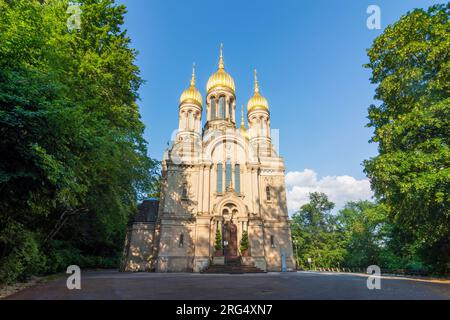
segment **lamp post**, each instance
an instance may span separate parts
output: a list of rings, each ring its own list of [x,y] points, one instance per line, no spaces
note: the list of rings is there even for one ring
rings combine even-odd
[[[298,240],[296,239],[294,239],[294,247],[295,253],[294,251],[295,255],[294,253],[295,261],[295,267],[297,271],[298,268],[298,249],[297,251],[298,246],[297,248]]]

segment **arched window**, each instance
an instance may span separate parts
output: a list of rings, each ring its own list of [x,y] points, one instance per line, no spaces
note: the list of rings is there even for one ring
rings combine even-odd
[[[223,191],[222,182],[223,184],[223,166],[220,162],[218,165],[217,163],[217,193],[222,193]]]
[[[219,99],[219,117],[223,119],[224,117],[225,119],[225,97],[223,96],[222,95]]]
[[[266,189],[266,200],[269,201],[271,200],[271,193],[270,186],[267,186]]]
[[[260,120],[260,133],[263,137],[264,135],[264,122],[262,118]]]
[[[240,189],[240,166],[241,165],[237,164],[235,166],[235,189],[238,194],[241,192]]]
[[[179,239],[179,247],[183,247],[184,243],[184,234],[180,234]]]
[[[276,247],[275,246],[274,236],[272,234],[270,237],[270,243],[272,248]]]
[[[182,198],[185,199],[189,196],[188,195],[187,184],[183,184],[182,189]]]
[[[230,99],[228,107],[229,109],[228,113],[229,117],[230,120],[233,121],[233,101],[234,100]]]
[[[188,130],[193,130],[194,128],[194,116],[192,112],[189,112],[188,115]]]
[[[216,101],[215,97],[212,97],[211,100],[211,120],[214,120],[216,117]]]
[[[227,160],[226,165],[226,188],[227,190],[230,186],[231,188],[232,178],[232,168],[230,160]]]

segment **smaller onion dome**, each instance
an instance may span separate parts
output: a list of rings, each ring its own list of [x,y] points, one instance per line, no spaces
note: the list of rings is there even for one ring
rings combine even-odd
[[[253,97],[248,101],[247,108],[247,112],[249,113],[254,110],[258,109],[262,109],[268,111],[269,111],[269,105],[267,99],[262,96],[259,92],[259,86],[257,78],[257,71],[255,68],[254,72],[255,84]]]
[[[195,85],[196,81],[195,74],[195,63],[193,66],[192,76],[190,84],[190,87],[183,92],[180,98],[180,105],[184,104],[185,103],[193,103],[199,106],[200,107],[202,107],[202,96],[200,92],[196,89]]]

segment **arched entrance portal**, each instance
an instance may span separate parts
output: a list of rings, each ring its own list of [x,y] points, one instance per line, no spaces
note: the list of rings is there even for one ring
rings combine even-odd
[[[237,227],[233,222],[232,220],[231,220],[224,223],[223,228],[223,232],[222,230],[224,244],[228,245],[224,246],[225,250],[225,256],[227,261],[232,261],[237,259],[238,257],[237,240]]]

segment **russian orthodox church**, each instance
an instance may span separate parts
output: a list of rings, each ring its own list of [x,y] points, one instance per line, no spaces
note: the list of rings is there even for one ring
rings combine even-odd
[[[253,95],[248,101],[246,111],[248,129],[245,125],[243,108],[238,129],[236,114],[236,92],[234,79],[225,69],[222,46],[217,71],[211,75],[207,83],[205,103],[196,85],[195,69],[193,69],[190,85],[180,96],[178,130],[174,140],[165,152],[162,164],[162,182],[160,200],[147,200],[140,205],[139,212],[129,226],[125,245],[122,271],[190,272],[201,272],[216,263],[221,264],[239,260],[244,264],[251,265],[265,271],[294,270],[294,262],[286,198],[284,160],[277,154],[272,142],[269,103],[261,93],[255,69],[254,90]],[[205,108],[206,120],[201,121]]]

